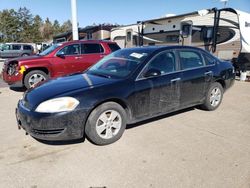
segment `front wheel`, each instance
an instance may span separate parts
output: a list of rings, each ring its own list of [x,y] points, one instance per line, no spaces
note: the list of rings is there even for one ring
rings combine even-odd
[[[36,84],[40,82],[44,81],[48,79],[48,75],[44,72],[39,70],[34,70],[32,71],[31,71],[27,74],[25,75],[24,82],[25,87],[28,89],[32,87]]]
[[[122,106],[114,102],[108,102],[103,104],[102,104],[93,110],[90,115],[88,119],[86,124],[85,131],[86,134],[88,139],[95,144],[100,145],[105,145],[113,143],[119,139],[122,135],[126,127],[126,113]]]
[[[223,95],[223,88],[220,83],[216,82],[214,83],[212,83],[207,93],[206,98],[204,104],[201,105],[201,108],[209,111],[212,111],[218,108],[222,101]]]

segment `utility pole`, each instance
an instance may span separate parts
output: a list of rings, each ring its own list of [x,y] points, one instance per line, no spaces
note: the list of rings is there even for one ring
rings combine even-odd
[[[79,40],[78,28],[77,15],[77,7],[76,0],[71,0],[71,4],[72,20],[72,28],[73,40]]]

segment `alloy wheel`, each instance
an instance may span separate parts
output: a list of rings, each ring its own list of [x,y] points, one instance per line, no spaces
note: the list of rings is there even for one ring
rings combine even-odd
[[[32,75],[31,75],[28,81],[28,82],[31,87],[35,84],[45,80],[47,79],[41,74],[34,74]]]
[[[216,87],[211,91],[210,98],[210,104],[214,107],[215,107],[219,104],[221,100],[221,96],[222,96],[220,88]]]
[[[117,135],[121,128],[122,124],[122,120],[121,116],[118,111],[113,110],[109,110],[102,113],[97,120],[96,125],[96,129],[97,133],[101,138],[105,139],[109,139]]]

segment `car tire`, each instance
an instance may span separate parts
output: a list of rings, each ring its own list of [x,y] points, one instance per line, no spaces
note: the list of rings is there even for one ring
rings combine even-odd
[[[23,54],[20,56],[25,57],[29,56],[29,54],[25,54],[27,53]]]
[[[113,143],[121,138],[122,135],[126,127],[126,118],[127,116],[125,111],[123,107],[118,104],[114,102],[107,102],[103,104],[102,104],[94,109],[89,116],[85,127],[85,133],[88,139],[93,143],[97,145],[107,145]]]
[[[31,88],[34,84],[40,83],[39,82],[47,80],[49,78],[47,74],[44,72],[40,70],[35,70],[31,71],[27,74],[25,76],[24,81],[24,85],[27,89]]]
[[[213,83],[212,83],[206,95],[205,101],[201,106],[201,108],[208,111],[212,111],[218,108],[220,105],[222,101],[223,97],[224,90],[221,84],[217,82]]]

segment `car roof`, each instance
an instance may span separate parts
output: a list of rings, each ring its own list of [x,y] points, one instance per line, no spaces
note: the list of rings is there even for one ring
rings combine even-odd
[[[61,44],[65,45],[79,43],[79,42],[84,43],[116,43],[111,41],[105,40],[76,40],[72,41],[62,42]]]
[[[196,47],[188,46],[183,46],[174,45],[170,46],[142,46],[140,47],[126,48],[132,51],[134,50],[136,51],[140,50],[139,51],[143,52],[143,51],[152,53],[154,52],[166,50],[177,49],[184,49],[199,50],[203,50],[201,49]]]

